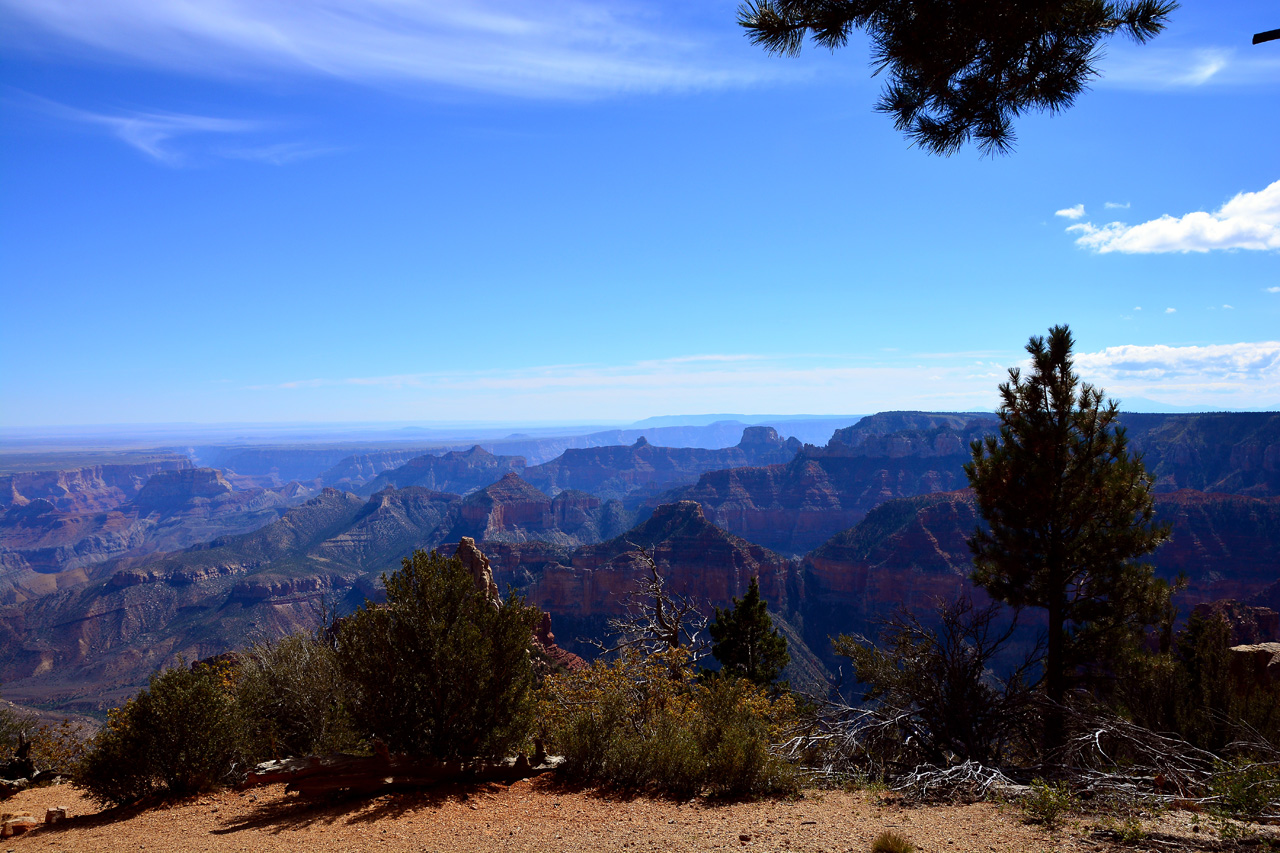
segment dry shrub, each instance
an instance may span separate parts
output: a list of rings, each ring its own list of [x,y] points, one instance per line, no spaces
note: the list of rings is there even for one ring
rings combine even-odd
[[[871,853],[914,853],[917,849],[914,844],[905,838],[893,832],[885,831],[876,837],[872,844]]]
[[[312,634],[294,634],[275,641],[255,644],[241,655],[236,696],[252,737],[252,750],[258,758],[275,758],[341,751],[355,748],[358,742],[344,703],[345,687],[335,647],[322,630]]]
[[[611,662],[596,662],[584,670],[548,677],[540,703],[545,736],[566,758],[565,773],[576,779],[628,789],[649,790],[683,798],[706,790],[715,795],[733,797],[789,793],[798,786],[794,769],[770,750],[796,715],[790,698],[772,699],[765,690],[741,679],[713,678],[699,681],[683,648],[646,655],[632,649]]]

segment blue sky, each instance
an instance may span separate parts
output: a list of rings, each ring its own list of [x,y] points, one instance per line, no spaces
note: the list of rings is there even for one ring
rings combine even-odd
[[[750,46],[735,24],[735,2],[670,3],[483,0],[0,0],[0,426],[163,422],[308,421],[605,421],[704,411],[834,412],[993,408],[996,386],[1029,337],[1063,321],[1077,334],[1080,372],[1133,407],[1280,408],[1280,42],[1250,46],[1251,33],[1280,26],[1275,3],[1186,1],[1166,33],[1143,48],[1113,40],[1094,87],[1064,114],[1023,118],[1014,155],[990,160],[969,149],[947,159],[914,150],[873,107],[879,90],[863,44],[778,59]]]

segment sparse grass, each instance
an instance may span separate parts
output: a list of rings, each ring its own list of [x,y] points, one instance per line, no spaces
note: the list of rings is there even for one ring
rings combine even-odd
[[[890,790],[888,785],[884,780],[865,775],[854,775],[845,779],[842,785],[843,789],[849,792],[863,792],[875,794],[881,794]]]
[[[876,837],[872,844],[871,853],[914,853],[917,849],[913,843],[902,836],[886,830]]]

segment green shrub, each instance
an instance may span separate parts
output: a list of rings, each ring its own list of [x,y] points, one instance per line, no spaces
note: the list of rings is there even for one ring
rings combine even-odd
[[[1078,802],[1071,790],[1065,783],[1048,783],[1041,779],[1034,779],[1030,786],[1030,793],[1021,800],[1021,808],[1029,821],[1042,824],[1049,830],[1057,828],[1065,816],[1078,808]]]
[[[345,685],[334,644],[326,640],[323,630],[312,634],[294,634],[273,642],[257,643],[241,654],[236,691],[237,701],[251,736],[251,748],[256,758],[272,758],[315,754],[353,749],[359,744],[344,704]]]
[[[1210,810],[1216,817],[1252,820],[1265,813],[1273,812],[1280,800],[1280,765],[1241,761],[1234,763],[1219,763],[1210,779],[1208,787],[1211,800]]]
[[[912,842],[897,834],[886,830],[876,837],[872,844],[871,853],[915,853],[917,848]]]
[[[772,754],[770,747],[780,728],[795,712],[790,699],[771,699],[765,689],[736,678],[697,679],[684,650],[676,649],[648,656],[630,651],[613,663],[598,662],[584,671],[551,676],[544,686],[542,713],[546,735],[567,760],[563,771],[572,778],[626,789],[649,790],[683,798],[706,790],[715,795],[741,797],[792,792],[798,783],[792,767]]]
[[[383,743],[394,752],[443,758],[504,755],[527,737],[533,722],[533,673],[529,649],[532,632],[541,612],[515,598],[498,607],[475,587],[470,573],[459,560],[417,550],[394,574],[382,576],[387,595],[386,605],[367,604],[339,623],[337,633],[337,659],[347,683],[349,709],[359,735]]]
[[[109,715],[107,725],[93,740],[75,782],[100,803],[128,804],[151,795],[185,795],[207,791],[231,782],[242,765],[242,727],[231,696],[219,671],[205,665],[193,668],[179,667],[152,676],[149,687]]]

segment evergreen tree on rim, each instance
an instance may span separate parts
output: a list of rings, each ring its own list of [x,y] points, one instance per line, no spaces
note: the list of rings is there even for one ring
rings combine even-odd
[[[757,578],[752,576],[746,595],[740,600],[735,596],[731,610],[716,608],[714,620],[708,630],[713,640],[712,655],[722,664],[722,672],[745,678],[761,686],[772,684],[790,661],[786,639],[777,632],[767,611],[767,604],[761,597]]]
[[[1152,552],[1168,537],[1168,527],[1153,522],[1154,505],[1150,478],[1139,456],[1129,451],[1124,429],[1116,424],[1118,405],[1073,373],[1072,336],[1066,325],[1051,328],[1048,338],[1032,337],[1026,348],[1032,359],[1031,373],[1024,379],[1019,368],[1010,369],[1008,382],[1000,385],[999,434],[971,444],[972,462],[965,467],[987,529],[979,528],[969,540],[975,563],[974,580],[997,599],[1017,607],[1029,606],[1047,609],[1048,631],[1043,684],[1050,706],[1046,721],[1046,746],[1052,749],[1063,743],[1062,703],[1074,681],[1083,676],[1100,674],[1116,652],[1140,640],[1143,628],[1159,621],[1168,609],[1171,587],[1136,559]]]
[[[1142,44],[1162,31],[1177,3],[1168,0],[848,0],[748,0],[739,7],[739,20],[753,42],[774,53],[796,55],[809,34],[818,45],[834,50],[845,45],[854,27],[865,31],[870,39],[875,74],[886,70],[888,81],[876,109],[893,117],[895,127],[931,153],[951,154],[971,140],[985,153],[1006,153],[1014,143],[1013,120],[1030,109],[1054,113],[1069,107],[1097,73],[1102,40],[1119,32]]]

